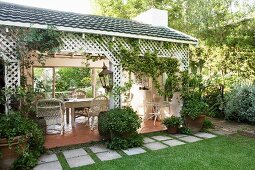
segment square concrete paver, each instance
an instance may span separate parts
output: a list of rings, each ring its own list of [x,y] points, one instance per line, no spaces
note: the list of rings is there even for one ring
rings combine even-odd
[[[85,156],[74,157],[66,159],[68,163],[71,168],[83,166],[88,165],[95,163],[93,159],[88,155],[83,155]]]
[[[167,136],[163,136],[159,135],[161,136],[152,136],[151,138],[161,141],[166,140],[172,139],[172,138]]]
[[[155,140],[147,137],[144,138],[144,143],[148,143],[155,142]]]
[[[53,154],[47,155],[49,154],[45,154],[41,156],[38,161],[38,164],[50,162],[58,161],[58,159],[56,155],[57,154]]]
[[[77,149],[71,150],[63,151],[63,153],[66,159],[69,158],[77,157],[87,155],[87,153],[84,149],[80,148],[81,149]]]
[[[209,138],[212,138],[217,136],[209,133],[199,132],[201,133],[197,133],[193,135],[203,138],[207,138],[205,139]]]
[[[235,133],[233,132],[222,130],[212,130],[212,132],[218,135],[229,135]]]
[[[101,161],[105,161],[110,160],[121,158],[121,155],[119,154],[115,151],[109,151],[105,152],[97,153],[96,155]]]
[[[170,146],[174,146],[186,144],[183,142],[178,140],[172,139],[174,140],[170,140],[164,141],[162,142]]]
[[[174,134],[170,136],[172,136],[178,138],[184,137],[188,135],[182,134]]]
[[[179,139],[190,143],[193,142],[199,141],[203,139],[201,139],[193,136],[187,136],[185,137],[179,138]]]
[[[146,152],[145,150],[139,147],[135,148],[132,148],[125,150],[122,151],[124,152],[128,155],[133,155],[140,154]]]
[[[62,167],[59,161],[55,161],[53,162],[49,162],[40,164],[34,167],[33,170],[62,170]]]
[[[157,150],[166,148],[169,147],[159,142],[152,142],[154,143],[150,143],[144,144],[144,146],[151,150]]]
[[[111,151],[110,149],[106,148],[106,146],[104,145],[96,145],[89,147],[93,153],[98,153],[102,152]]]

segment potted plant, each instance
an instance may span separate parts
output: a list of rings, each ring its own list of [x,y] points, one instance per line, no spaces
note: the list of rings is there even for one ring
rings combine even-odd
[[[206,114],[205,116],[208,107],[207,103],[205,103],[201,98],[199,94],[194,93],[190,95],[183,97],[184,99],[183,108],[182,106],[181,114],[184,118],[185,125],[189,128],[190,128],[192,132],[197,132],[201,130],[206,117]]]
[[[108,148],[116,150],[120,149],[124,149],[141,146],[143,144],[143,140],[142,136],[137,133],[137,130],[140,128],[141,124],[141,120],[137,114],[132,108],[128,107],[123,107],[125,108],[118,108],[112,109],[106,112],[102,112],[99,116],[98,121],[98,127],[100,135],[103,135],[107,141],[108,139],[107,146]]]
[[[181,124],[181,117],[171,116],[172,117],[168,117],[164,119],[163,118],[162,124],[163,124],[167,127],[167,131],[171,134],[176,134],[178,131],[179,127]]]
[[[18,162],[13,169],[20,169],[31,166],[36,164],[36,158],[39,156],[43,149],[44,138],[42,132],[35,123],[31,120],[23,116],[18,112],[10,112],[6,115],[2,115],[0,118],[0,123],[1,121],[0,128],[0,164],[2,169],[8,169],[12,167],[15,161]],[[30,157],[25,157],[28,155],[33,155]],[[23,159],[24,160],[19,162],[19,159]],[[30,154],[34,152],[36,154]]]

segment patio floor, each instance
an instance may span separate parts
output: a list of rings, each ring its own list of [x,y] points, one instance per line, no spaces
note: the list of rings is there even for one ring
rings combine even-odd
[[[50,134],[46,135],[44,147],[47,149],[71,145],[86,143],[89,143],[94,141],[98,141],[102,140],[97,130],[91,131],[89,127],[85,125],[85,121],[84,117],[80,117],[75,120],[75,126],[76,127],[72,128],[70,123],[65,125],[65,130],[64,135],[56,134]],[[146,133],[160,131],[165,129],[161,126],[161,121],[157,121],[154,127],[153,120],[147,120],[142,124],[142,128],[140,133]]]

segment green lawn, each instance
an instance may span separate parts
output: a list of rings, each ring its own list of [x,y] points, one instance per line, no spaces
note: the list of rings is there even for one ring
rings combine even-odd
[[[142,170],[154,169],[158,170],[165,169],[215,169],[233,169],[231,170],[240,169],[255,169],[255,139],[236,135],[228,137],[224,136],[217,137],[212,139],[208,139],[201,141],[180,146],[170,147],[166,149],[155,151],[149,151],[143,154],[131,156],[124,156],[119,159],[110,161],[102,162],[97,159],[95,164],[83,167],[75,168],[80,170],[85,169],[105,170],[116,169],[126,170],[135,169],[144,169]],[[62,165],[65,169],[70,169],[62,155],[59,155],[60,160]]]

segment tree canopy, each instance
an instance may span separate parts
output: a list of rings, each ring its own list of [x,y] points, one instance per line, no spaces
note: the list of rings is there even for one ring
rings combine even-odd
[[[255,67],[254,69],[255,56],[255,2],[250,0],[244,0],[240,1],[236,0],[167,0],[129,0],[125,1],[121,0],[96,0],[99,10],[96,12],[101,15],[115,17],[132,19],[140,13],[153,7],[156,8],[168,11],[168,17],[169,27],[173,28],[191,35],[199,39],[199,48],[193,52],[192,58],[202,57],[205,62],[206,70],[205,68],[203,74],[207,77],[214,75],[222,75],[220,77],[224,79],[226,75],[229,76],[235,76],[242,79],[248,79],[254,82],[255,80]]]

